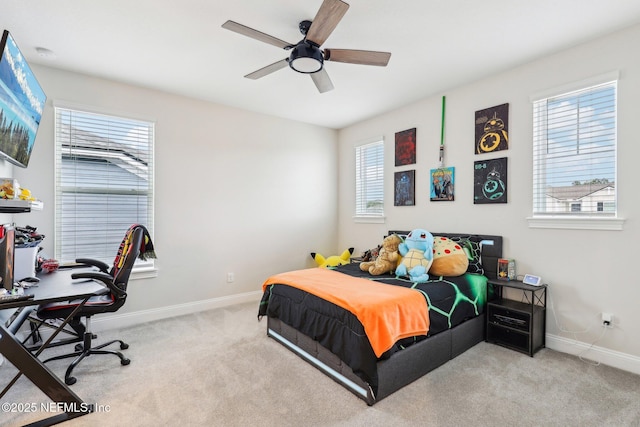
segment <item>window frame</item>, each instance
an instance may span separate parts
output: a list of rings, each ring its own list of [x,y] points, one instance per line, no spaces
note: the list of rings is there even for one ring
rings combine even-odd
[[[148,188],[144,190],[127,189],[126,191],[96,186],[91,187],[91,182],[83,188],[76,186],[70,194],[87,192],[97,195],[141,195],[146,196],[145,204],[146,208],[146,221],[142,222],[140,216],[137,217],[139,223],[144,224],[153,237],[155,197],[155,140],[156,136],[155,125],[155,120],[138,116],[131,114],[75,105],[66,103],[54,102],[55,175],[54,187],[56,204],[54,222],[55,242],[54,257],[64,262],[74,262],[70,260],[62,260],[61,252],[64,239],[62,228],[62,199],[64,192],[64,188],[70,188],[62,183],[62,174],[63,154],[68,155],[70,151],[70,146],[74,141],[73,137],[65,138],[61,129],[63,121],[61,114],[73,114],[93,117],[99,124],[117,123],[139,124],[148,131],[147,139],[143,138],[146,158],[144,163]],[[132,278],[156,277],[157,273],[154,259],[143,260],[137,260],[132,272]],[[116,254],[118,246],[127,228],[122,230],[119,242],[114,245],[114,238],[104,238],[104,242],[108,245],[110,252],[113,245],[113,254],[107,254],[103,257],[95,257],[111,265]],[[80,161],[76,166],[86,163],[89,159],[111,164],[107,160],[113,156],[114,150],[109,139],[109,146],[101,157],[91,155],[85,159],[79,156]],[[112,141],[117,144],[119,142],[115,136]],[[132,154],[128,150],[125,154]],[[103,117],[102,122],[98,117]]]
[[[532,140],[533,157],[532,162],[532,188],[533,192],[532,203],[532,215],[526,219],[530,228],[575,229],[616,230],[622,230],[625,220],[618,215],[617,209],[613,212],[594,212],[590,214],[577,214],[573,212],[559,214],[535,212],[536,206],[536,186],[540,185],[535,176],[536,170],[536,124],[535,119],[536,109],[535,104],[539,101],[589,89],[604,84],[615,83],[615,119],[614,134],[615,138],[614,147],[614,179],[616,195],[616,206],[619,202],[617,190],[618,186],[617,155],[619,142],[617,136],[617,124],[619,113],[617,104],[619,71],[613,71],[604,74],[550,89],[535,94],[530,97],[532,108],[532,127],[533,131]]]
[[[383,135],[363,141],[357,144],[354,148],[354,171],[355,177],[354,181],[355,187],[354,208],[355,212],[353,218],[355,222],[364,223],[385,223],[384,207],[385,191],[385,182],[384,178],[385,174],[385,141]],[[362,152],[367,149],[374,150],[381,150],[378,154],[373,153],[375,163],[373,166],[380,170],[381,176],[377,175],[374,179],[367,181],[362,165],[365,160],[360,156],[369,154]],[[367,187],[372,187],[381,200],[380,209],[368,212],[361,207],[366,203],[367,197]]]

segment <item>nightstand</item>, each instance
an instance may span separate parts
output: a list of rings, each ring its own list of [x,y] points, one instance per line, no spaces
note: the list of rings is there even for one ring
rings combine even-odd
[[[486,341],[498,344],[527,354],[532,357],[539,350],[545,347],[547,284],[537,286],[525,284],[520,281],[490,280],[487,284],[487,295],[491,295],[490,289],[494,290],[493,297],[487,304],[486,323]],[[521,292],[521,297],[520,301],[503,297],[505,288],[515,289],[517,294]]]

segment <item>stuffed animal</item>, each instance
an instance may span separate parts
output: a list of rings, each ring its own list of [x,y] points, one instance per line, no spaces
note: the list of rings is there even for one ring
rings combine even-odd
[[[317,253],[312,252],[311,256],[316,262],[320,268],[325,268],[334,267],[340,265],[348,264],[350,261],[350,257],[354,250],[354,248],[348,248],[339,256],[336,255],[330,256],[326,258],[322,255]]]
[[[393,234],[388,236],[384,239],[378,256],[375,261],[367,262],[362,262],[359,268],[363,271],[367,271],[372,275],[381,275],[393,271],[397,266],[397,262],[399,258],[398,249],[399,244],[402,242],[401,238],[395,234]]]
[[[425,230],[421,229],[413,229],[407,236],[404,242],[399,245],[399,251],[403,258],[400,264],[395,271],[397,277],[408,275],[411,281],[417,283],[425,283],[429,278],[428,272],[433,260],[433,244],[434,240],[432,234]]]
[[[469,260],[465,251],[461,245],[446,237],[440,236],[436,236],[434,239],[433,253],[434,253],[432,264],[428,272],[433,275],[438,276],[459,276],[466,272],[469,265]]]

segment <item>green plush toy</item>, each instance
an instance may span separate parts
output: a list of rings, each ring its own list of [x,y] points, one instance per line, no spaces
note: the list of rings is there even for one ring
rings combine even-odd
[[[311,256],[316,262],[320,268],[328,268],[335,267],[341,265],[348,264],[350,261],[350,257],[354,250],[353,247],[345,250],[340,256],[334,255],[330,256],[326,258],[322,255],[317,253],[312,252]]]

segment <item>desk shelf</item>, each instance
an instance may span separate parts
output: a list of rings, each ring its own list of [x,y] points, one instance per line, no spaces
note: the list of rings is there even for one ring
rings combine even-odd
[[[33,210],[42,210],[43,206],[42,201],[32,201],[16,199],[0,199],[0,213],[27,213]]]

